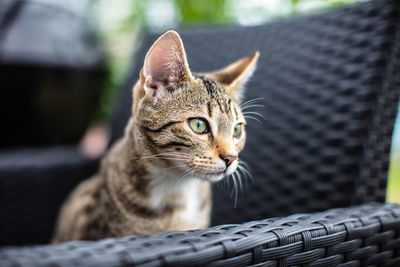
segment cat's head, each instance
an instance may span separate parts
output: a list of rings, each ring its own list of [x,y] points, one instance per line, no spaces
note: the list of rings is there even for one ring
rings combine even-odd
[[[240,107],[240,102],[243,95],[243,86],[254,70],[259,53],[256,52],[229,65],[223,69],[208,73],[194,74],[190,71],[180,36],[174,31],[168,31],[158,38],[146,54],[144,65],[140,73],[140,79],[134,89],[134,100],[133,109],[135,128],[135,139],[146,159],[168,171],[178,171],[187,176],[192,176],[212,181],[217,181],[226,176],[231,174],[237,169],[239,153],[244,147],[246,136],[245,126],[246,121]]]

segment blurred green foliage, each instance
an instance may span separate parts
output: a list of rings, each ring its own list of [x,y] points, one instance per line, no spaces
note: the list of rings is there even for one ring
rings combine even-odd
[[[389,173],[389,177],[387,189],[387,202],[395,203],[399,203],[400,205],[400,152],[398,147],[391,150],[393,151],[393,152],[391,156],[391,161]]]
[[[224,24],[232,24],[236,22],[236,19],[233,13],[228,10],[228,4],[233,1],[225,0],[203,0],[199,1],[177,0],[173,0],[177,8],[181,24],[188,25],[208,25],[215,24],[213,25]]]
[[[399,112],[396,119],[395,128],[393,132],[392,145],[390,162],[389,177],[387,189],[387,202],[398,203],[400,204],[400,112]],[[399,111],[400,109],[400,103],[399,105]]]

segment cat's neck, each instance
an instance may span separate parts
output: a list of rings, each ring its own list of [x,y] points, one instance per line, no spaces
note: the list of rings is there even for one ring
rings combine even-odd
[[[186,195],[194,194],[200,182],[197,178],[189,176],[184,173],[173,168],[166,168],[153,164],[151,159],[145,159],[144,154],[133,138],[127,132],[124,137],[117,143],[113,147],[107,156],[103,165],[103,171],[113,174],[107,178],[114,194],[124,199],[125,205],[141,205],[158,211],[164,208],[180,208],[182,205],[182,200],[188,197]]]
[[[159,207],[166,199],[179,197],[184,196],[188,194],[192,194],[193,192],[200,182],[200,180],[194,177],[188,176],[181,172],[174,171],[170,170],[166,170],[162,168],[153,166],[153,167],[149,169],[151,180],[151,190],[150,205],[154,207]]]

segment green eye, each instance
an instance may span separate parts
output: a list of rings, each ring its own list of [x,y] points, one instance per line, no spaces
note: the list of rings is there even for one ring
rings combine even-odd
[[[233,135],[233,136],[239,138],[241,136],[242,130],[242,126],[241,124],[237,124],[234,126]]]
[[[206,122],[200,119],[190,119],[189,122],[189,124],[192,129],[195,133],[202,134],[208,132],[208,130]]]

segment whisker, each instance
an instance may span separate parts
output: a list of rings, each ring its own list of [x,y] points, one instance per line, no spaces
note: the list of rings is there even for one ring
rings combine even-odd
[[[146,155],[142,157],[155,157],[165,155],[183,156],[188,156],[192,157],[193,155],[189,153],[179,152],[163,152],[158,154]]]
[[[181,164],[183,165],[172,166],[172,167],[163,168],[163,169],[167,169],[180,168],[188,166],[185,164]]]
[[[187,177],[188,175],[192,175],[195,171],[195,169],[193,168],[189,168],[189,169],[185,171],[183,175],[179,178],[178,177],[178,182],[177,182],[178,184],[182,182],[186,176]]]
[[[240,105],[241,109],[245,108],[247,106],[257,102],[263,100],[263,98],[253,98],[255,99],[251,99],[245,102]]]
[[[223,188],[228,188],[228,190],[230,186],[229,181],[229,176],[225,177],[222,179],[214,183],[216,184],[218,190],[225,189]]]
[[[246,119],[251,119],[257,121],[259,124],[263,125],[263,124],[259,119],[258,117],[265,119],[265,118],[261,113],[253,111],[246,111],[244,110],[249,109],[255,107],[263,107],[265,106],[256,102],[258,102],[262,100],[264,98],[254,98],[256,99],[252,99],[242,104],[241,107],[243,114]],[[250,116],[253,115],[255,116]]]
[[[151,155],[140,157],[143,158],[159,157],[162,156],[171,156],[178,157],[189,158],[193,157],[192,155],[188,154],[187,155],[183,154],[166,153],[159,153],[161,154]]]
[[[174,158],[160,157],[156,157],[154,158],[167,160],[178,161],[185,161],[185,159]],[[139,159],[139,161],[145,160],[146,159],[155,159],[153,158],[145,158],[143,159]]]
[[[189,154],[177,153],[165,153],[165,152],[163,153],[138,157],[140,159],[138,159],[139,161],[147,159],[156,159],[154,158],[173,160],[179,160],[183,161],[185,159],[192,159],[193,157],[193,156]]]
[[[237,173],[239,184],[239,189],[240,191],[238,192],[242,194],[243,192],[243,187],[242,178],[239,171],[237,171]]]
[[[242,110],[244,108],[248,108],[250,106],[256,106],[263,107],[265,106],[261,103],[253,102],[251,103],[247,103],[249,104],[243,105],[241,106]]]
[[[178,158],[176,159],[183,158],[187,158],[185,157],[180,157],[172,155],[159,155],[155,156],[145,156],[140,159],[146,159],[161,158]]]
[[[244,117],[247,119],[252,119],[256,121],[262,125],[264,124],[257,118],[250,116],[246,115],[248,116],[245,115]]]
[[[261,108],[266,106],[259,104],[255,104],[253,105],[249,105],[241,108],[242,111],[246,110],[250,108],[259,108],[257,107]]]
[[[239,164],[251,170],[250,166],[248,165],[250,164],[246,164],[248,163],[241,159],[237,160],[239,161]]]
[[[235,173],[236,175],[235,171],[232,175],[234,184],[235,199],[234,202],[234,207],[235,209],[237,205],[238,193],[238,184],[236,180],[236,176]]]
[[[251,180],[253,181],[253,178],[249,171],[243,166],[239,165],[238,166],[239,170]]]
[[[237,164],[241,167],[239,168],[246,173],[252,182],[254,182],[254,180],[253,176],[251,172],[251,168],[249,164],[248,164],[243,160],[239,160],[239,164]]]
[[[265,119],[264,115],[260,114],[262,113],[251,111],[246,111],[248,112],[243,112],[243,115],[253,114],[254,115],[260,116],[261,118]]]
[[[177,152],[163,152],[158,155],[173,155],[184,156],[188,156],[192,157],[193,155],[191,153]]]
[[[232,184],[232,189],[230,195],[231,198],[234,194],[235,184],[235,182],[234,177],[232,173],[228,178],[231,178],[233,183]]]

